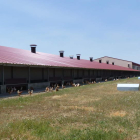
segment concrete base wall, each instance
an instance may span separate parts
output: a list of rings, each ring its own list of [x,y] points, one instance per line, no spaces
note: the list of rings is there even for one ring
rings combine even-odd
[[[96,78],[97,83],[98,81],[102,81],[102,78]]]
[[[83,83],[84,80],[82,79],[76,79],[78,80],[73,80],[73,83]]]
[[[113,77],[109,77],[108,80],[113,80],[115,78]]]
[[[50,82],[44,82],[42,83],[32,83],[28,84],[28,90],[31,86],[32,87],[35,89],[44,88],[48,86],[50,86]]]
[[[0,94],[6,94],[6,85],[1,85],[0,88]]]

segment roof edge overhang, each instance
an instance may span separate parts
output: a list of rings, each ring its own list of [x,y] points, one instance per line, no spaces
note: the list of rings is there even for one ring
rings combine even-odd
[[[123,70],[119,69],[121,70],[117,69],[107,69],[95,68],[91,68],[77,67],[68,67],[64,66],[66,67],[62,66],[58,66],[46,65],[41,65],[29,64],[25,64],[19,63],[21,64],[9,63],[0,63],[0,65],[5,66],[12,66],[25,67],[43,67],[56,68],[66,68],[79,69],[84,69],[97,70],[106,70],[119,71],[127,71],[140,72],[139,70],[132,70],[134,69],[127,70]]]

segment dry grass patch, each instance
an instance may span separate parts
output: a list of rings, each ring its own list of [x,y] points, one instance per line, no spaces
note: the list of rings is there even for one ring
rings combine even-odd
[[[92,107],[88,107],[82,106],[81,107],[75,106],[60,106],[61,109],[65,110],[69,109],[72,110],[76,110],[80,109],[78,110],[91,111],[89,112],[94,111],[96,110]]]
[[[51,98],[54,99],[61,99],[68,96],[69,95],[65,94],[63,95],[55,95]]]
[[[59,114],[65,118],[66,117],[70,117],[76,115],[77,115],[77,111],[76,110],[72,110],[67,112],[61,112],[63,113]],[[62,107],[61,110],[63,110]]]
[[[101,98],[93,97],[93,96],[90,98],[86,96],[79,96],[75,98],[72,98],[71,101],[75,102],[79,102],[80,104],[84,104],[90,102],[98,101],[102,99]]]
[[[124,111],[117,111],[115,112],[111,112],[110,115],[112,117],[124,117],[127,113]]]

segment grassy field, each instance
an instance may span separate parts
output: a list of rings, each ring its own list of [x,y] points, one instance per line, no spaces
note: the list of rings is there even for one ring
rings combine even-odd
[[[117,81],[113,81],[102,83],[88,85],[80,87],[69,88],[61,90],[57,92],[49,93],[41,93],[33,96],[25,95],[24,96],[5,99],[0,99],[0,140],[42,140],[83,140],[122,140],[120,139],[129,140],[133,139],[137,140],[140,139],[139,133],[140,125],[140,91],[124,91],[126,92],[117,91],[117,83],[139,83],[138,78],[132,78],[130,79],[125,79]]]

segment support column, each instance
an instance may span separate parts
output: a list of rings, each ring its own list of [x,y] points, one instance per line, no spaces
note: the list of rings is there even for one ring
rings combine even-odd
[[[72,69],[72,78],[74,84],[74,69]]]
[[[4,66],[2,66],[2,84],[0,88],[0,94],[5,94],[6,92],[6,86],[4,82],[5,81],[4,78],[5,80],[4,75]]]
[[[49,81],[49,68],[47,69],[48,71],[47,70],[48,77],[48,83]]]
[[[64,68],[62,68],[62,83],[64,86]]]
[[[44,68],[42,68],[42,79],[44,83]]]
[[[30,66],[28,69],[28,83],[30,83]]]
[[[73,79],[73,69],[71,69],[71,76]]]
[[[88,77],[90,77],[90,70],[88,70]]]
[[[77,76],[79,80],[79,69],[77,69]]]
[[[11,67],[11,79],[13,79],[13,67]]]
[[[74,68],[73,70],[73,80],[75,75],[74,72]]]
[[[55,77],[55,69],[54,67],[53,73],[53,77]]]
[[[83,80],[84,78],[84,68],[83,70]]]
[[[89,75],[90,81],[91,83],[91,70],[89,70]]]
[[[2,85],[4,85],[4,73],[5,75],[4,70],[4,66],[2,66]]]
[[[62,67],[62,82],[64,79],[64,69]]]

